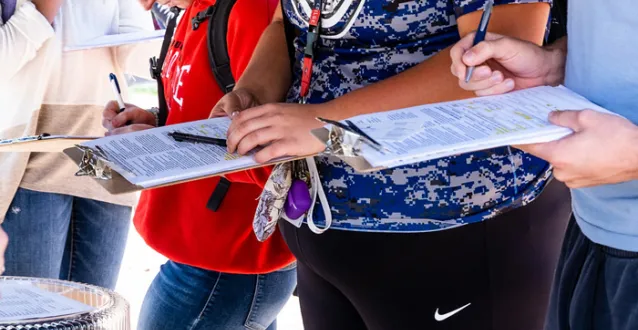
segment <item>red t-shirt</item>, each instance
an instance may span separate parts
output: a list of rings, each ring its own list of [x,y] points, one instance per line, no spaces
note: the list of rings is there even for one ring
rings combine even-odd
[[[134,219],[135,226],[148,245],[174,261],[202,268],[223,272],[249,274],[273,272],[295,261],[278,231],[264,243],[258,242],[252,231],[252,223],[258,198],[272,168],[263,168],[226,175],[232,184],[218,211],[214,212],[205,207],[220,178],[212,178],[166,187],[149,190],[142,193]],[[191,22],[194,16],[214,4],[215,0],[195,0],[184,14],[177,28],[165,61],[162,75],[169,112],[167,124],[186,122],[208,118],[211,110],[223,94],[214,77],[209,63],[207,43],[208,19],[194,31]],[[228,51],[233,75],[237,80],[244,70],[263,31],[270,22],[279,0],[238,0],[230,14],[227,36]]]

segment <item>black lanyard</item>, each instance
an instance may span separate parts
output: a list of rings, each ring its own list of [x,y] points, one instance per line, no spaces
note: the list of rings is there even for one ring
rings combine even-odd
[[[312,77],[313,64],[315,47],[320,33],[320,29],[322,6],[322,0],[315,0],[309,21],[309,25],[307,33],[307,38],[302,67],[302,74],[300,92],[300,103],[305,105],[309,93]]]

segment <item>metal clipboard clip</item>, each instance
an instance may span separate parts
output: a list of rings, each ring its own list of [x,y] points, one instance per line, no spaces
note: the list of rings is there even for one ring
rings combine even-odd
[[[79,169],[75,174],[75,176],[87,176],[102,180],[112,180],[112,172],[111,168],[108,164],[107,158],[103,150],[97,145],[95,149],[80,145],[76,145],[77,148],[83,152],[83,154],[78,165]]]
[[[329,132],[328,140],[326,144],[327,146],[325,153],[333,155],[351,157],[356,157],[361,155],[361,148],[362,144],[366,144],[382,154],[390,153],[392,152],[381,145],[381,144],[364,132],[351,121],[346,119],[345,123],[321,118],[316,118],[321,122],[332,125],[332,127]]]

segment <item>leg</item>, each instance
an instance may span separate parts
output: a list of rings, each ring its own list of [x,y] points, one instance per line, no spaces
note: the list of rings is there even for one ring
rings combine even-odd
[[[346,296],[341,293],[338,289],[312,271],[309,267],[302,263],[298,265],[299,287],[299,295],[301,311],[303,316],[304,329],[309,330],[333,329],[336,330],[355,330],[359,329],[363,330],[367,329],[358,312]]]
[[[327,280],[313,270],[311,266],[307,264],[306,256],[302,251],[299,242],[299,231],[287,222],[282,222],[279,227],[283,235],[291,250],[297,258],[297,269],[298,281],[297,288],[304,325],[304,329],[309,330],[321,330],[325,329],[344,330],[366,330],[367,328],[359,312],[344,294],[336,287]]]
[[[552,280],[559,257],[561,245],[567,225],[571,216],[571,202],[568,187],[557,181],[552,181],[539,198],[527,206],[511,211],[496,218],[486,221],[487,231],[488,260],[490,271],[490,293],[492,302],[493,330],[533,330],[542,329],[546,316]]]
[[[245,275],[221,273],[202,269],[169,261],[163,266],[148,291],[143,304],[138,326],[140,330],[220,329],[229,330],[238,330],[253,329],[264,330],[273,323],[277,315],[288,299],[294,287],[295,270],[293,269],[262,275]]]
[[[171,330],[192,329],[201,312],[204,308],[212,292],[216,289],[221,273],[200,269],[170,261],[163,265],[147,291],[140,313],[138,326],[138,330]]]
[[[68,248],[65,252],[65,262],[60,273],[60,278],[85,283],[91,284],[110,289],[114,289],[116,284],[123,256],[131,220],[131,208],[129,207],[76,197],[73,203],[73,211]]]
[[[545,330],[628,330],[638,328],[638,281],[635,276],[638,272],[638,253],[618,250],[598,245],[592,242],[586,237],[582,233],[576,222],[572,218],[565,240],[558,269],[556,275]]]
[[[252,295],[253,297],[248,315],[245,322],[246,328],[253,330],[276,330],[276,319],[278,315],[290,298],[297,282],[297,269],[296,265],[291,265],[281,270],[266,274],[257,275],[257,281]]]
[[[299,260],[299,295],[306,329],[366,329],[377,330],[394,329],[461,329],[488,330],[490,325],[486,259],[484,239],[485,226],[481,223],[444,231],[420,234],[388,234],[330,230],[320,235],[313,234],[306,226],[298,229],[286,223],[282,223],[284,237]]]
[[[52,278],[58,278],[71,214],[72,197],[63,195],[39,192],[19,188],[15,196],[2,226],[9,236],[10,242],[5,255],[6,261],[6,276],[22,276]]]
[[[321,235],[315,235],[305,226],[297,229],[286,223],[282,223],[284,237],[300,262],[331,285],[349,300],[369,329],[513,329],[538,329],[542,326],[551,279],[559,248],[560,240],[570,213],[569,195],[566,189],[558,187],[555,192],[540,197],[547,202],[535,203],[515,211],[514,215],[526,216],[521,220],[504,215],[494,219],[449,230],[419,234],[385,234],[330,230]],[[520,317],[516,326],[507,328],[511,319],[496,311],[510,311]],[[299,266],[299,292],[303,307],[304,267]],[[529,258],[521,249],[529,249],[537,254]],[[496,270],[515,269],[502,275],[495,275]],[[551,208],[547,213],[539,212],[539,206]],[[308,312],[302,308],[305,320]],[[336,328],[342,323],[335,319]],[[491,226],[495,221],[501,225]],[[513,311],[517,307],[523,311]]]

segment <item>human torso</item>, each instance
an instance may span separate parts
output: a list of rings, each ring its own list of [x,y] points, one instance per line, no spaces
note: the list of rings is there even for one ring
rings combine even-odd
[[[194,266],[223,272],[242,273],[266,273],[282,267],[294,260],[278,232],[265,243],[259,243],[252,232],[252,222],[262,188],[256,184],[233,182],[220,207],[216,212],[209,210],[206,205],[219,180],[217,177],[142,192],[134,223],[149,245],[172,260]],[[190,19],[216,2],[196,0],[184,14],[177,28],[165,61],[162,76],[169,113],[167,125],[204,119],[208,118],[213,107],[223,94],[215,79],[209,64],[207,38],[208,21],[203,22],[194,31]],[[241,37],[257,40],[267,22],[247,26],[248,16],[245,10],[270,13],[266,1],[240,0],[234,5],[229,26],[241,25],[241,30],[235,31]],[[252,49],[245,49],[245,56],[251,57]],[[231,62],[238,60],[233,54],[229,53]]]
[[[333,227],[350,230],[405,232],[419,232],[446,229],[490,218],[507,210],[529,203],[541,192],[550,174],[548,163],[514,149],[498,148],[364,174],[359,173],[336,158],[324,157],[317,158],[320,173],[332,211]],[[435,53],[455,43],[459,38],[456,25],[456,14],[472,12],[483,7],[486,1],[432,1],[344,0],[329,2],[329,10],[324,10],[322,36],[318,43],[309,103],[322,103],[368,85],[395,75],[426,60]],[[298,63],[301,59],[299,51],[305,46],[305,33],[310,7],[306,0],[284,0],[284,11],[301,35],[295,41]],[[288,99],[295,103],[298,99],[300,69],[298,64],[295,68],[295,78]],[[322,211],[316,211],[315,219],[323,219]],[[498,4],[513,1],[497,1]]]
[[[568,57],[566,71],[566,86],[572,89],[601,106],[619,114],[638,124],[638,48],[634,46],[633,41],[638,30],[638,3],[630,0],[622,0],[605,2],[589,0],[569,1],[568,34]],[[595,242],[625,250],[638,251],[638,184],[638,180],[625,183],[573,190],[574,212],[584,233]]]

